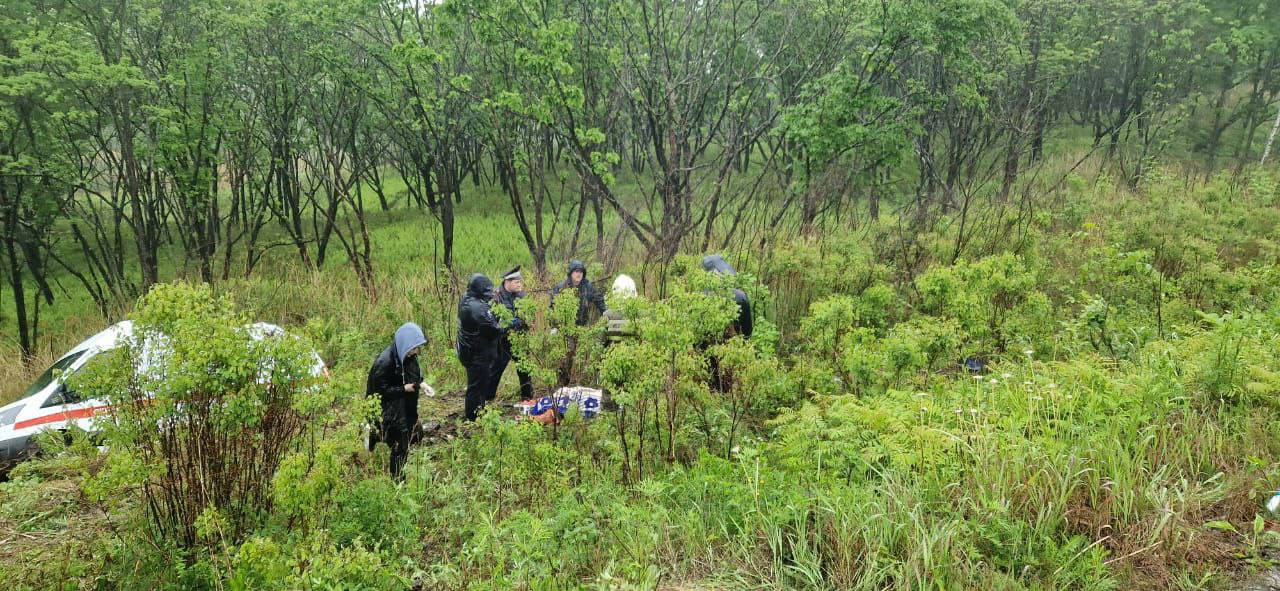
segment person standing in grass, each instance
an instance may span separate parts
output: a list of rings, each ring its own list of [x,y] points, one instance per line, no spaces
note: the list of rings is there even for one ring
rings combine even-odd
[[[566,289],[576,289],[578,302],[575,324],[579,326],[588,326],[595,322],[607,309],[603,294],[597,290],[586,276],[586,266],[582,261],[572,260],[569,265],[567,278],[553,286],[550,295],[552,305],[559,294]],[[572,372],[573,362],[576,355],[577,342],[574,337],[566,337],[568,351],[558,370],[558,381],[560,386],[567,386],[573,379]]]
[[[738,309],[738,315],[731,323],[723,338],[728,339],[735,335],[740,335],[745,339],[750,338],[753,332],[753,321],[751,307],[747,294],[736,285],[731,292]],[[720,254],[705,256],[702,260],[702,267],[706,272],[723,276],[736,277],[737,272]],[[719,359],[712,355],[709,359],[712,386],[716,391],[725,392],[727,387],[726,380],[720,369]]]
[[[551,298],[553,302],[557,295],[565,289],[576,289],[579,302],[576,320],[578,326],[588,326],[607,310],[603,293],[596,289],[586,276],[586,267],[582,261],[572,260],[569,265],[567,280],[558,283],[551,289]]]
[[[503,275],[497,296],[498,301],[512,313],[513,319],[499,340],[497,359],[493,367],[492,381],[496,388],[507,366],[513,361],[520,362],[513,354],[509,331],[523,331],[528,329],[528,325],[519,317],[516,305],[517,300],[526,296],[525,292],[520,265]],[[517,366],[516,370],[520,384],[521,400],[533,399],[533,389],[531,375]]]
[[[402,469],[407,459],[410,439],[418,419],[418,403],[420,393],[424,387],[418,356],[420,349],[426,342],[425,334],[417,324],[408,322],[398,328],[392,343],[375,360],[368,374],[366,396],[379,396],[381,408],[381,424],[377,432],[378,440],[385,441],[390,449],[390,474],[397,480],[403,480]]]
[[[735,286],[733,290],[733,296],[739,311],[737,318],[731,323],[732,332],[749,339],[753,332],[753,323],[751,307],[747,294],[741,289]],[[701,260],[704,271],[714,274],[735,277],[738,273],[720,254],[706,256]]]
[[[468,287],[459,304],[458,319],[457,356],[466,370],[467,384],[465,399],[464,414],[466,421],[474,421],[483,405],[496,397],[497,383],[500,374],[495,375],[493,370],[499,354],[499,342],[505,332],[490,309],[490,304],[494,298],[493,282],[485,275],[477,273],[471,277]]]

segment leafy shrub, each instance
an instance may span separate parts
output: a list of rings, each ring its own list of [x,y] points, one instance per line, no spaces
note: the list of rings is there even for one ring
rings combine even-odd
[[[270,506],[270,482],[278,466],[320,409],[331,404],[330,393],[311,373],[316,358],[299,339],[270,336],[256,340],[227,300],[215,298],[209,288],[177,284],[157,286],[138,303],[133,336],[75,379],[73,387],[87,397],[106,400],[113,410],[104,435],[112,451],[109,472],[117,485],[139,488],[156,535],[186,548],[216,539],[235,541],[256,526]]]
[[[664,300],[645,303],[632,322],[638,338],[613,346],[608,350],[600,367],[601,380],[626,411],[621,417],[619,431],[628,467],[623,469],[644,471],[646,463],[659,458],[669,463],[694,457],[698,446],[695,441],[703,439],[692,419],[699,410],[716,403],[709,388],[710,373],[702,349],[722,336],[738,311],[732,299],[696,292],[682,291]]]
[[[1211,329],[1186,340],[1180,351],[1186,382],[1192,389],[1191,393],[1204,403],[1211,404],[1215,401],[1224,401],[1277,408],[1276,394],[1280,392],[1280,366],[1276,362],[1276,351],[1280,349],[1280,335],[1276,334],[1276,319],[1262,314],[1243,313],[1222,315],[1206,314],[1202,316]]]
[[[319,532],[300,543],[285,548],[271,538],[253,537],[236,549],[226,585],[229,590],[295,590],[396,589],[409,587],[409,581],[401,573],[400,565],[392,564],[381,554],[370,550],[359,541],[349,544],[341,544],[323,532]]]
[[[920,312],[955,320],[965,338],[964,353],[968,355],[981,355],[1032,344],[1047,339],[1053,328],[1051,319],[1052,307],[1047,297],[1037,289],[1037,276],[1021,257],[1009,253],[987,257],[973,263],[962,261],[953,266],[931,268],[915,280],[920,296]]]
[[[901,469],[937,466],[948,459],[945,453],[956,445],[956,436],[933,425],[930,419],[940,411],[923,405],[912,393],[892,391],[885,395],[866,400],[847,395],[820,398],[792,411],[784,411],[772,423],[779,443],[776,449],[779,460],[792,469],[823,475],[830,474],[849,483],[889,467]]]
[[[529,372],[536,385],[542,384],[547,391],[569,384],[592,385],[594,376],[592,369],[599,361],[603,348],[603,323],[599,321],[586,326],[579,326],[576,321],[579,304],[576,288],[561,291],[553,302],[532,296],[517,300],[517,314],[525,324],[526,329],[509,333],[516,364],[521,370]],[[514,315],[506,307],[495,301],[491,306],[495,315],[504,326],[509,326]]]

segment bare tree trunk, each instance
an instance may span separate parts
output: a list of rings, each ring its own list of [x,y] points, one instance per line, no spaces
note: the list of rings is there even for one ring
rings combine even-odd
[[[1037,113],[1035,121],[1034,134],[1032,144],[1031,162],[1037,162],[1041,159],[1043,154],[1044,140],[1049,117],[1049,106],[1043,106]]]
[[[1230,124],[1230,120],[1224,125],[1226,98],[1234,86],[1233,81],[1238,49],[1233,43],[1228,53],[1229,61],[1223,68],[1219,83],[1220,88],[1213,106],[1213,117],[1208,138],[1205,145],[1207,155],[1206,176],[1207,181],[1215,167],[1217,152],[1224,131]]]
[[[570,247],[569,252],[575,256],[578,251],[578,246],[582,227],[585,217],[589,198],[587,185],[584,183],[580,193],[580,200]]]
[[[453,269],[453,253],[455,221],[454,208],[449,196],[445,195],[440,201],[440,213],[441,231],[443,246],[443,258],[442,262],[445,267],[451,270]]]
[[[880,195],[883,185],[880,181],[873,184],[868,195],[868,214],[870,219],[873,223],[879,221],[880,217]]]
[[[125,185],[128,191],[132,217],[132,228],[134,232],[140,270],[142,277],[142,291],[146,292],[151,286],[159,282],[158,264],[156,250],[156,240],[143,204],[144,196],[137,157],[134,148],[132,123],[119,125],[120,120],[129,118],[131,114],[127,112],[116,119],[121,138],[120,145],[121,157],[124,163]]]
[[[33,351],[33,345],[26,305],[21,265],[15,239],[16,223],[7,223],[5,243],[9,266],[9,279],[15,307],[15,314],[18,325],[19,342],[24,362],[28,361]]]
[[[1265,164],[1268,157],[1274,141],[1277,134],[1277,130],[1280,130],[1280,103],[1278,103],[1276,119],[1270,132],[1260,160],[1260,166]]]
[[[596,250],[597,256],[601,256],[605,249],[605,237],[606,235],[603,214],[604,216],[604,199],[599,191],[593,189],[592,194],[592,204],[594,209],[596,230]]]

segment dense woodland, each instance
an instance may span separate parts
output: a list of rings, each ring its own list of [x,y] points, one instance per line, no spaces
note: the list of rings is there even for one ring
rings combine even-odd
[[[1280,516],[1264,508],[1280,482],[1280,1],[1204,0],[267,0],[25,0],[0,4],[0,406],[9,403],[69,346],[125,317],[172,352],[148,365],[137,346],[102,355],[68,378],[71,391],[109,404],[93,437],[75,429],[39,437],[40,454],[0,480],[0,579],[8,589],[412,589],[546,591],[1231,590],[1280,564]],[[476,424],[459,421],[465,376],[453,347],[461,294],[472,271],[498,275],[524,263],[528,296],[494,314],[526,323],[511,345],[539,396],[567,383],[601,388],[619,407],[589,420],[573,410],[550,426],[517,417],[515,371]],[[388,447],[364,448],[365,427],[378,421],[378,397],[365,397],[370,364],[407,319],[423,327],[422,376],[439,394],[418,399],[421,432],[399,482],[387,476]],[[572,257],[602,291],[619,272],[639,280],[639,296],[605,296],[635,334],[605,342],[603,322],[576,324],[576,299],[547,293]],[[751,298],[754,333],[734,335],[735,289]],[[239,327],[258,320],[280,324],[290,337],[252,342]],[[736,277],[705,273],[699,259],[715,251],[738,268]],[[331,375],[312,376],[315,352]]]
[[[1005,232],[1017,232],[1031,212],[1027,179],[1042,178],[1046,146],[1063,140],[1105,157],[1113,173],[1135,188],[1171,149],[1208,172],[1260,162],[1273,141],[1280,88],[1280,6],[1272,2],[1189,0],[924,0],[920,1],[714,0],[709,2],[559,1],[396,2],[320,0],[231,2],[82,1],[9,2],[0,18],[0,220],[9,331],[26,352],[38,342],[40,313],[71,291],[87,293],[104,316],[164,278],[164,255],[182,256],[181,268],[206,283],[251,275],[269,251],[289,250],[302,266],[321,270],[334,256],[349,262],[370,290],[378,279],[368,230],[370,211],[412,207],[430,225],[434,265],[451,269],[455,260],[457,212],[471,185],[492,188],[486,207],[509,208],[536,269],[547,269],[549,249],[604,254],[618,241],[634,241],[647,262],[667,261],[676,253],[766,245],[785,227],[812,234],[890,209],[909,235],[959,223],[952,261],[975,253],[974,236],[998,217]]]

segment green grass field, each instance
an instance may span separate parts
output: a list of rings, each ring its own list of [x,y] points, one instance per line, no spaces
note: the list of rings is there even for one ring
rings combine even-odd
[[[1280,484],[1280,243],[1280,183],[1261,171],[1239,184],[1223,174],[1206,183],[1163,168],[1141,192],[1130,192],[1092,163],[1036,196],[1030,221],[1015,234],[980,228],[981,254],[947,265],[956,237],[947,230],[903,237],[893,216],[855,230],[775,241],[770,252],[734,253],[757,305],[757,336],[721,353],[737,381],[727,394],[708,389],[705,359],[685,338],[716,315],[684,258],[668,269],[672,295],[660,302],[652,285],[635,313],[649,320],[637,345],[582,355],[586,381],[616,385],[630,412],[547,427],[490,413],[477,426],[414,448],[403,485],[385,477],[386,451],[362,452],[349,429],[368,365],[403,320],[418,320],[431,340],[421,365],[443,396],[422,400],[421,421],[445,422],[460,407],[463,376],[450,347],[460,284],[472,270],[493,273],[531,261],[501,195],[470,193],[458,213],[456,278],[435,267],[436,224],[427,212],[404,210],[371,214],[378,293],[365,292],[340,254],[318,272],[301,271],[281,248],[254,275],[214,286],[248,317],[282,324],[308,339],[334,367],[332,410],[298,448],[306,462],[271,479],[271,501],[242,540],[207,532],[195,552],[173,547],[148,526],[140,489],[119,454],[74,442],[18,469],[0,488],[0,578],[12,589],[381,589],[609,589],[1226,589],[1272,565],[1278,530],[1261,505]],[[50,356],[108,323],[72,291],[43,316]],[[555,312],[540,302],[534,316],[539,359],[558,355],[545,320]],[[18,370],[9,351],[0,401],[14,397],[32,370]],[[925,254],[921,269],[908,270],[895,253],[908,240]],[[567,236],[554,253],[551,273],[530,287],[559,279]],[[641,271],[633,245],[613,271]],[[509,372],[498,400],[515,401],[514,372]],[[988,364],[978,376],[960,367],[967,356]],[[182,263],[169,253],[165,273],[182,277]],[[637,457],[636,443],[659,451]]]

